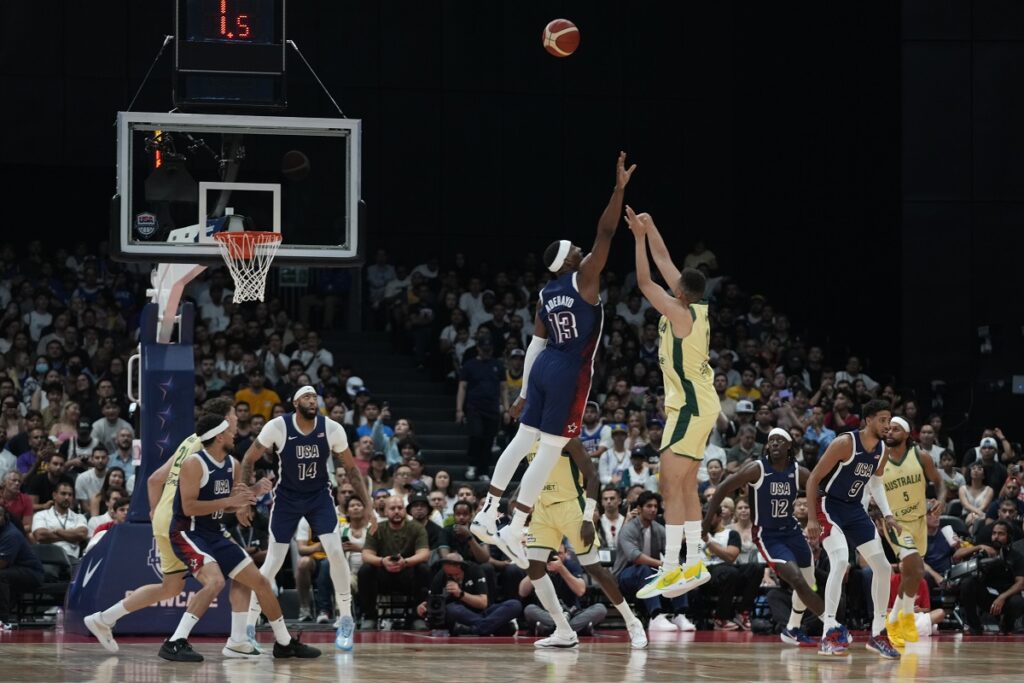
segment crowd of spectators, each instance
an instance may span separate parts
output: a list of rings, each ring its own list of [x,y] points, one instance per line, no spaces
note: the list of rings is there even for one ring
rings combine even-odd
[[[480,635],[522,626],[542,633],[548,628],[521,572],[497,551],[478,544],[467,529],[496,453],[517,429],[508,411],[521,386],[524,349],[532,332],[537,293],[549,277],[532,253],[516,266],[495,272],[458,254],[443,268],[435,259],[408,269],[380,251],[366,268],[368,325],[384,329],[417,360],[418,372],[452,385],[451,419],[465,423],[470,467],[464,474],[420,449],[411,419],[392,412],[386,397],[373,395],[339,349],[325,349],[315,306],[304,306],[296,319],[280,298],[236,307],[224,269],[213,269],[185,290],[198,311],[194,334],[196,406],[217,395],[235,399],[239,425],[235,456],[242,455],[268,419],[291,411],[290,396],[302,384],[316,387],[324,414],[344,425],[373,503],[366,510],[342,472],[335,473],[339,517],[364,629],[378,625],[378,595],[393,593],[408,598],[406,614],[414,626],[429,624]],[[17,594],[32,590],[38,570],[22,544],[57,544],[74,563],[105,528],[124,521],[123,502],[136,490],[137,419],[127,398],[127,359],[135,351],[148,271],[113,263],[84,244],[47,253],[36,241],[23,253],[0,247],[0,440],[0,523],[0,601],[0,622],[9,623]],[[956,447],[941,420],[886,377],[872,378],[855,355],[833,367],[807,331],[793,329],[785,312],[719,272],[714,254],[698,243],[684,263],[706,271],[712,323],[711,362],[723,412],[706,448],[699,493],[707,500],[724,477],[760,454],[773,426],[790,430],[799,462],[811,468],[837,434],[860,427],[859,406],[873,397],[887,397],[911,426],[913,438],[941,467],[949,509],[957,534],[929,547],[928,575],[936,595],[958,596],[958,589],[943,577],[954,564],[981,553],[1010,567],[996,583],[1009,589],[1024,572],[1024,556],[1012,546],[1022,535],[1019,454],[1000,428],[985,429],[975,445]],[[637,292],[634,275],[608,271],[601,287],[606,321],[580,437],[595,462],[603,488],[598,532],[623,591],[632,597],[641,568],[660,565],[658,460],[665,415],[656,314]],[[758,606],[789,598],[752,544],[749,504],[741,497],[725,500],[719,525],[708,543],[714,582],[686,599],[644,604],[653,629],[753,629]],[[300,592],[300,618],[327,622],[332,615],[330,576],[318,541],[301,528],[295,538],[298,559],[291,569]],[[570,546],[553,553],[548,566],[561,598],[581,632],[593,628],[605,615]],[[270,496],[259,501],[253,529],[229,523],[229,531],[260,563],[266,548]],[[852,623],[869,615],[869,592],[850,579],[847,603]],[[971,597],[960,602],[973,610],[986,604],[988,574],[967,578]],[[944,540],[948,520],[928,519],[933,538]],[[376,535],[366,530],[370,514],[380,521]]]

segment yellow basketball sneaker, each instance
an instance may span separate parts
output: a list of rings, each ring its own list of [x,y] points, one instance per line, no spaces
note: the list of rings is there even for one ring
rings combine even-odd
[[[914,613],[908,613],[900,611],[898,618],[901,634],[905,642],[918,642],[919,638],[917,629],[916,620]]]
[[[679,596],[709,581],[711,577],[702,560],[666,571],[663,567],[658,569],[657,573],[637,592],[637,597],[641,599],[663,595],[670,598]]]
[[[675,584],[682,576],[682,568],[678,566],[667,572],[663,566],[658,568],[648,581],[636,593],[638,599],[645,599],[662,595],[667,588]]]
[[[905,640],[903,632],[902,623],[903,614],[901,610],[895,621],[890,620],[888,616],[886,618],[886,630],[890,643],[897,648],[903,648],[905,645]]]

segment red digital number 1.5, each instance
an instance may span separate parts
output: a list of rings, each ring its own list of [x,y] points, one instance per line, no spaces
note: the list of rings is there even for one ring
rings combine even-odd
[[[227,0],[220,0],[219,33],[221,37],[229,39],[244,39],[249,37],[252,32],[248,23],[250,15],[240,14],[236,16],[233,22],[229,21],[227,9]],[[229,26],[233,29],[229,32]]]

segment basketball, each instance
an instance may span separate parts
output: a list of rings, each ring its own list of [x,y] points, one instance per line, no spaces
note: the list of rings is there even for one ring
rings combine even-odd
[[[580,32],[574,23],[566,19],[554,19],[546,25],[543,32],[543,46],[551,54],[557,57],[568,57],[578,48],[580,41]]]

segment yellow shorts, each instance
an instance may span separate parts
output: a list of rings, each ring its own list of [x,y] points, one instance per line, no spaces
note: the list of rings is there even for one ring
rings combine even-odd
[[[541,559],[539,555],[544,554],[544,561],[551,550],[556,550],[566,537],[579,558],[595,550],[600,546],[596,535],[593,543],[589,545],[584,544],[580,531],[583,520],[583,499],[578,498],[548,505],[537,504],[534,508],[530,521],[527,542],[529,559]]]
[[[927,518],[923,516],[915,520],[909,521],[897,520],[902,528],[901,533],[897,535],[894,530],[888,529],[885,537],[894,553],[901,559],[907,555],[917,553],[923,558],[927,550]]]
[[[161,571],[165,576],[171,574],[178,573],[186,571],[187,567],[174,553],[168,536],[154,535],[155,541],[161,564]]]
[[[673,453],[699,461],[703,460],[708,438],[716,423],[719,411],[710,411],[706,414],[695,415],[692,408],[685,406],[680,409],[667,408],[667,418],[662,438],[661,450],[669,448]]]

